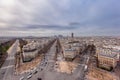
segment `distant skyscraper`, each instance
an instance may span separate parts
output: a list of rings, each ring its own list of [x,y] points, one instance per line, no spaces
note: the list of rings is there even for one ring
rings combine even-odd
[[[72,32],[71,37],[74,38],[74,33],[73,34]]]

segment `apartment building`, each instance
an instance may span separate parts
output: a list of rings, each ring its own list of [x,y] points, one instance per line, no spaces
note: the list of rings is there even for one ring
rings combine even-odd
[[[38,54],[39,43],[37,42],[31,41],[33,42],[28,43],[28,44],[23,46],[22,50],[23,54],[23,61],[29,61],[36,57]]]
[[[72,60],[78,55],[79,55],[82,50],[83,46],[83,45],[78,42],[80,41],[71,41],[73,42],[68,42],[63,45],[63,53],[66,60]]]
[[[76,54],[76,50],[74,49],[65,49],[64,52],[64,56],[65,60],[73,60],[75,58]]]
[[[110,70],[115,68],[117,64],[117,60],[118,54],[110,49],[104,48],[99,48],[97,52],[98,64],[99,67],[104,68]]]

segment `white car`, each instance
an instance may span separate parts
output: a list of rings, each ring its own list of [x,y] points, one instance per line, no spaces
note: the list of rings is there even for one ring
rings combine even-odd
[[[22,77],[18,80],[24,80],[24,77]]]
[[[38,72],[38,68],[37,70],[35,70],[34,69],[33,74],[36,74]]]
[[[87,71],[88,67],[89,66],[85,65],[84,70],[85,71]]]
[[[28,74],[27,79],[29,79],[33,76],[31,75],[29,75]]]

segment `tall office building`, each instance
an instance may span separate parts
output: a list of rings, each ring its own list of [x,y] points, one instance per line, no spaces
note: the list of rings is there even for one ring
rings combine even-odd
[[[74,33],[71,33],[71,37],[74,38]]]

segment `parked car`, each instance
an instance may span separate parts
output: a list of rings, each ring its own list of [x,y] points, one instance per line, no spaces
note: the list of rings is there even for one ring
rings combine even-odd
[[[29,79],[33,76],[31,75],[29,75],[28,74],[27,79]]]
[[[18,80],[24,80],[24,77],[22,77]]]
[[[37,78],[37,80],[42,80],[42,78]]]
[[[34,69],[33,74],[35,74],[39,71],[37,70],[35,70]]]

